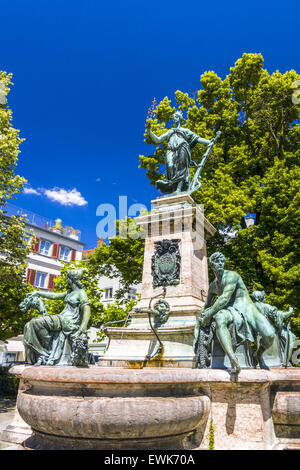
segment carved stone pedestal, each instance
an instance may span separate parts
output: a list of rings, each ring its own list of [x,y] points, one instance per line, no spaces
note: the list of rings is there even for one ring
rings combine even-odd
[[[144,366],[191,367],[194,362],[194,353],[192,347],[195,322],[200,308],[204,303],[208,288],[208,273],[206,249],[206,240],[215,233],[215,229],[205,218],[202,210],[187,193],[175,196],[165,196],[152,201],[151,214],[134,219],[142,230],[145,237],[145,247],[141,299],[136,308],[153,308],[159,299],[163,299],[170,305],[170,314],[167,322],[158,328],[157,332],[164,346],[164,353],[158,360],[150,361],[145,361],[146,356],[151,354],[157,345],[157,340],[150,327],[147,313],[140,313],[132,312],[132,323],[126,328],[107,328],[106,333],[109,337],[110,341],[108,349],[104,356],[99,359],[99,366],[118,366],[139,367]]]

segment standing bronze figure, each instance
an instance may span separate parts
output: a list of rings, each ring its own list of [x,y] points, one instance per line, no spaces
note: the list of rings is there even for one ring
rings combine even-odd
[[[183,119],[181,111],[177,111],[173,114],[174,128],[169,130],[164,134],[158,137],[150,129],[150,122],[147,123],[147,128],[151,139],[156,145],[168,140],[168,146],[165,160],[166,168],[166,178],[157,181],[156,186],[162,193],[169,194],[176,194],[184,192],[192,193],[200,188],[199,177],[209,153],[220,133],[218,133],[216,139],[208,140],[200,137],[190,130],[181,126]],[[191,160],[191,149],[198,143],[207,145],[208,148],[199,166],[195,162]],[[197,167],[195,178],[190,182],[190,167]]]

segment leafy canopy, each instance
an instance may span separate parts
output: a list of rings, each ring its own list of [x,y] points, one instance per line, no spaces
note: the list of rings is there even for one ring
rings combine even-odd
[[[18,334],[22,333],[24,325],[30,318],[30,314],[24,315],[19,308],[19,304],[31,289],[31,287],[26,285],[24,278],[24,273],[27,265],[26,260],[29,250],[28,244],[25,239],[25,229],[23,219],[18,217],[7,217],[5,210],[5,204],[22,190],[25,179],[15,174],[15,170],[18,162],[19,146],[23,140],[19,136],[19,131],[12,127],[12,112],[8,106],[6,97],[12,84],[11,80],[12,76],[0,70],[0,339],[3,340]]]
[[[171,106],[171,101],[167,96],[157,105],[154,116],[149,118],[153,132],[160,135],[172,126],[172,115],[176,107],[185,112],[187,117],[183,126],[210,140],[220,129],[221,135],[202,173],[202,187],[193,196],[196,202],[204,205],[206,218],[218,229],[218,233],[208,243],[209,254],[216,250],[223,251],[227,260],[227,267],[240,273],[250,291],[257,289],[265,289],[269,303],[286,310],[290,304],[295,308],[296,318],[293,322],[294,329],[300,334],[299,302],[299,287],[300,269],[299,265],[300,175],[299,163],[300,149],[299,101],[291,98],[295,92],[295,83],[300,77],[293,69],[283,74],[277,71],[270,75],[264,67],[262,54],[244,54],[231,69],[224,81],[212,70],[201,75],[201,88],[195,97],[180,91],[175,92],[175,106]],[[146,170],[146,174],[152,184],[162,177],[166,144],[155,147],[145,131],[145,142],[151,146],[152,154],[140,156],[140,167]],[[192,152],[192,159],[200,162],[204,147],[197,145]],[[255,224],[247,228],[244,217],[248,213],[256,214]],[[224,229],[238,231],[228,244]]]

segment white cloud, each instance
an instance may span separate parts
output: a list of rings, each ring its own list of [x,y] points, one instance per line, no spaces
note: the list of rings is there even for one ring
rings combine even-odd
[[[29,195],[36,195],[41,196],[42,194],[52,201],[54,201],[66,206],[82,206],[87,204],[87,202],[78,190],[75,187],[71,190],[67,190],[63,188],[55,187],[52,189],[47,189],[40,187],[36,189],[29,187],[24,187],[23,193]]]
[[[24,194],[28,194],[41,195],[41,193],[35,189],[33,188],[28,187],[24,187],[23,192]]]
[[[51,200],[59,203],[66,206],[82,206],[87,204],[87,202],[81,194],[75,187],[71,190],[66,190],[62,188],[57,188],[57,187],[50,190],[44,190],[44,192],[45,196]]]

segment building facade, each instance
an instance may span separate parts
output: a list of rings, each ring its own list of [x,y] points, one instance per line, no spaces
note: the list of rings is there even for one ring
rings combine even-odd
[[[27,282],[36,288],[46,291],[52,291],[54,287],[54,280],[60,273],[63,261],[74,261],[82,259],[82,254],[85,244],[80,241],[81,234],[79,230],[76,230],[71,227],[62,225],[61,219],[51,220],[23,209],[12,204],[6,204],[6,211],[8,216],[20,216],[22,215],[26,217],[25,227],[26,237],[31,244],[30,248],[30,252],[26,261],[28,263],[25,275]],[[3,363],[18,361],[24,361],[23,335],[17,337],[11,338],[4,343],[1,348],[2,352],[0,360]]]
[[[63,226],[60,219],[54,221],[25,210],[11,204],[7,204],[7,213],[9,216],[16,215],[25,215],[26,219],[25,228],[26,236],[31,243],[31,250],[27,260],[28,265],[26,271],[26,281],[36,288],[46,291],[52,291],[54,287],[54,280],[60,273],[63,261],[75,261],[88,258],[96,249],[83,250],[85,244],[80,241],[81,235],[79,231],[67,226]],[[11,338],[2,345],[0,352],[0,365],[2,356],[2,363],[18,361],[24,361],[23,335],[13,338]],[[109,278],[104,276],[99,279],[98,287],[103,290],[102,299],[103,305],[114,304],[116,291],[121,288],[120,278]],[[103,354],[107,346],[107,339],[100,341],[97,340],[97,329],[92,327],[88,330],[89,342],[89,352],[97,357]],[[127,295],[127,299],[135,299],[141,291],[141,284],[130,287],[129,293]],[[97,247],[99,247],[105,242],[99,238],[97,242]]]

